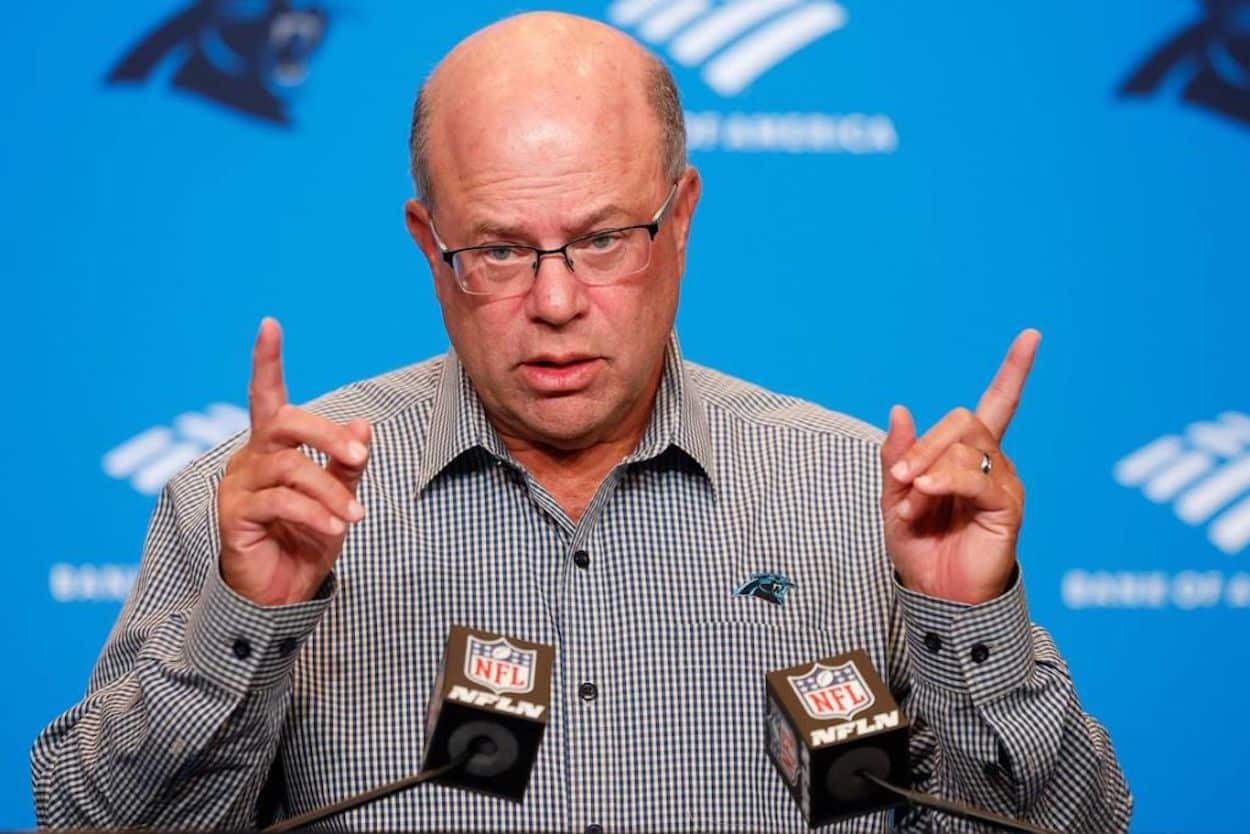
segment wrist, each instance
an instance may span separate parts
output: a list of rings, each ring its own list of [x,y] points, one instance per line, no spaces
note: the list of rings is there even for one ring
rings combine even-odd
[[[1006,571],[999,575],[987,577],[951,579],[937,576],[921,577],[910,577],[901,570],[895,567],[895,578],[897,583],[908,591],[935,599],[967,605],[979,605],[999,598],[1010,589],[1017,580],[1018,572],[1018,562],[1013,558]]]

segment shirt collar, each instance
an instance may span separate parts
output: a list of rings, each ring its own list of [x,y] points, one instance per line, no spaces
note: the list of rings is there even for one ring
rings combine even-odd
[[[456,459],[470,450],[481,449],[497,461],[511,461],[511,457],[490,422],[468,375],[453,349],[449,349],[444,361],[432,408],[426,447],[421,459],[417,488],[419,493]],[[713,454],[706,412],[696,383],[687,371],[676,335],[671,333],[665,353],[664,366],[654,407],[646,430],[636,449],[625,460],[626,464],[656,459],[673,447],[697,463],[709,481],[713,480]]]

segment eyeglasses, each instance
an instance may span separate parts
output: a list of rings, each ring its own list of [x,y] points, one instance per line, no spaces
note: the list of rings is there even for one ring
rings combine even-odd
[[[542,257],[558,253],[569,270],[583,283],[591,285],[610,284],[643,271],[648,267],[654,238],[674,199],[679,184],[675,181],[663,204],[648,223],[622,227],[597,230],[573,239],[558,248],[547,249],[512,243],[490,243],[450,250],[442,240],[431,218],[429,223],[432,234],[444,260],[452,269],[459,286],[466,294],[501,297],[524,295],[534,283]]]

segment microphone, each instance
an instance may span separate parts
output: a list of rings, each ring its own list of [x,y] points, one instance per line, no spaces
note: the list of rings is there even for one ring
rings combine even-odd
[[[424,770],[438,769],[467,754],[464,766],[441,773],[436,783],[476,791],[520,802],[526,789],[549,715],[554,648],[459,625],[452,626],[427,712]]]
[[[469,789],[520,802],[528,783],[549,714],[554,648],[475,629],[452,625],[427,712],[424,768],[419,772],[263,828],[273,834],[292,831],[427,782]]]
[[[909,784],[908,720],[862,650],[771,672],[766,675],[767,704],[766,750],[812,828],[903,803],[901,799],[858,775],[861,770],[890,782]]]
[[[1055,834],[1036,825],[902,787],[910,783],[908,744],[908,719],[862,649],[849,653],[766,673],[766,750],[811,828],[905,803],[937,810],[947,814],[1027,834]]]

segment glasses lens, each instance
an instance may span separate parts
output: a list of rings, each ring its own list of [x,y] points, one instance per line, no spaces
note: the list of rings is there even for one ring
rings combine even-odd
[[[650,235],[646,229],[632,229],[621,231],[608,231],[579,240],[569,245],[569,252],[575,274],[584,282],[592,284],[609,283],[642,271],[648,266],[651,246]]]
[[[466,292],[484,295],[501,295],[526,292],[532,279],[534,256],[533,251],[518,247],[499,246],[457,253],[453,259],[453,267],[459,281]]]
[[[643,228],[598,233],[571,243],[567,246],[568,258],[576,277],[586,284],[608,284],[642,271],[648,266],[651,248],[650,234]],[[453,258],[453,267],[461,287],[470,294],[498,296],[517,295],[527,293],[535,276],[535,251],[524,247],[501,245],[459,252]]]

